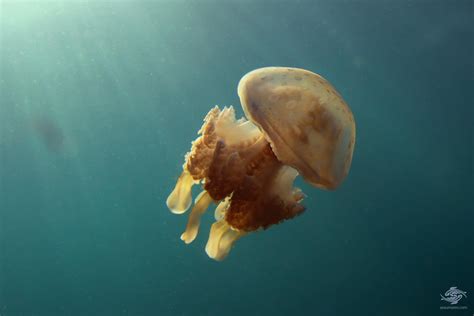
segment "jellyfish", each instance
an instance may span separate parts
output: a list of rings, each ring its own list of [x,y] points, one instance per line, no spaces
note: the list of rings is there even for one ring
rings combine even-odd
[[[238,94],[246,118],[236,119],[234,110],[232,106],[221,109],[217,106],[211,109],[205,118],[196,140],[192,142],[191,150],[186,154],[182,172],[166,202],[172,213],[183,214],[192,206],[192,186],[200,184],[203,190],[195,199],[185,230],[181,238],[187,245],[197,237],[201,217],[213,202],[217,205],[214,211],[215,222],[211,226],[205,250],[210,258],[220,261],[226,257],[237,240],[249,233],[262,230],[301,214],[306,209],[301,203],[305,194],[293,185],[295,178],[300,174],[306,182],[316,187],[327,190],[335,190],[349,173],[355,142],[355,122],[351,110],[333,86],[321,76],[304,69],[281,67],[265,67],[248,72],[238,83]]]

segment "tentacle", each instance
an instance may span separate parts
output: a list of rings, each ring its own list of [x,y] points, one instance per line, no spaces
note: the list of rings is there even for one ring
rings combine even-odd
[[[181,239],[187,244],[191,243],[196,237],[199,229],[200,223],[200,219],[201,217],[207,209],[209,205],[213,200],[207,191],[202,191],[195,200],[195,204],[189,216],[188,221],[185,232],[181,235]]]
[[[230,204],[230,197],[226,197],[225,199],[221,201],[215,210],[215,211],[214,215],[216,220],[220,220],[225,217],[225,213]]]
[[[187,211],[191,204],[192,200],[191,190],[195,182],[193,178],[187,170],[184,170],[178,179],[175,187],[167,199],[166,203],[171,212],[177,214],[182,214]]]
[[[211,228],[210,234],[205,250],[209,257],[218,261],[222,260],[227,256],[231,249],[234,243],[240,238],[246,234],[246,232],[241,231],[234,229],[223,219],[214,223]]]

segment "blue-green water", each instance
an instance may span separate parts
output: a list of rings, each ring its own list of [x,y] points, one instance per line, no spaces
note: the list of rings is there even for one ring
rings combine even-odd
[[[454,315],[474,314],[473,117],[473,1],[448,1],[342,1],[91,1],[35,2],[5,0],[0,3],[0,315]],[[236,89],[240,77],[254,68],[276,65],[301,67],[321,74],[334,84],[350,106],[357,122],[357,139],[351,172],[341,187],[333,193],[315,189],[299,180],[297,184],[306,192],[304,215],[238,241],[225,262],[210,261],[204,250],[212,215],[205,216],[197,240],[186,246],[180,239],[187,217],[172,215],[164,203],[180,172],[184,155],[211,106],[234,104],[242,116]],[[441,310],[440,295],[454,285],[468,293],[457,306],[467,306],[465,310]]]

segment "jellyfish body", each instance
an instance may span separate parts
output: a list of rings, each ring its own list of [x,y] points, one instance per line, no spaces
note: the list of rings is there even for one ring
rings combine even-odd
[[[307,70],[278,67],[269,67],[252,71],[243,77],[239,84],[238,91],[244,111],[247,117],[258,126],[265,134],[279,160],[297,169],[305,180],[318,187],[325,189],[335,189],[347,175],[350,168],[355,140],[355,124],[351,111],[340,95],[330,83],[322,77]]]
[[[187,244],[193,241],[198,233],[200,218],[212,202],[216,203],[215,216],[216,222],[212,225],[206,251],[210,258],[221,260],[226,257],[236,240],[248,233],[274,225],[298,215],[305,210],[300,203],[304,196],[301,190],[293,187],[294,180],[299,173],[312,185],[326,189],[335,189],[346,176],[350,167],[355,139],[355,126],[351,111],[333,87],[320,76],[302,69],[278,67],[256,69],[244,76],[239,83],[238,92],[245,113],[249,120],[243,118],[236,120],[233,107],[213,108],[207,115],[198,137],[192,144],[192,148],[186,155],[182,173],[174,189],[167,200],[167,205],[173,213],[182,214],[191,206],[191,190],[193,185],[201,184],[204,190],[197,197],[188,219],[186,229],[180,238]]]

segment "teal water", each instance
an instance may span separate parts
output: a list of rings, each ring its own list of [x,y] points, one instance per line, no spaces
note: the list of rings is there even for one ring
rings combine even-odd
[[[0,315],[449,315],[470,315],[474,314],[473,115],[473,2],[468,0],[386,1],[287,1],[54,1],[34,2],[3,0],[0,5]],[[236,89],[240,77],[252,69],[274,65],[302,67],[323,75],[336,86],[353,111],[357,126],[357,138],[351,172],[341,187],[333,192],[321,191],[297,180],[306,194],[304,215],[238,241],[225,262],[210,261],[204,250],[212,215],[205,216],[197,240],[186,246],[179,238],[186,224],[186,216],[172,215],[164,204],[180,172],[183,159],[207,112],[213,105],[235,105],[242,116]],[[459,303],[465,310],[441,310],[440,296],[453,285],[468,293]]]

